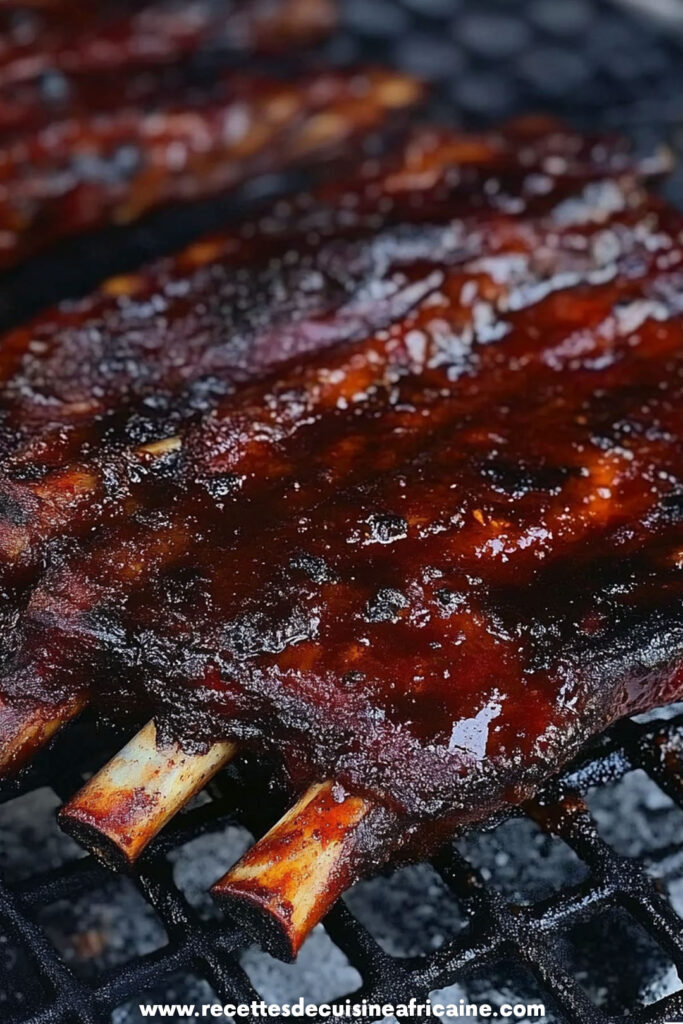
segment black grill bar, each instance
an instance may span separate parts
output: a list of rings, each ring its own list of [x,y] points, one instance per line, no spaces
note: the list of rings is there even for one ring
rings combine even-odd
[[[468,930],[433,953],[405,959],[390,956],[341,902],[323,923],[330,937],[364,979],[362,988],[350,998],[382,1003],[423,997],[463,979],[470,971],[510,959],[532,971],[548,1000],[573,1024],[619,1024],[596,1007],[562,961],[562,935],[571,926],[609,908],[623,908],[647,931],[683,975],[683,924],[664,894],[638,861],[621,856],[602,840],[582,796],[594,786],[617,779],[636,768],[645,769],[682,805],[683,716],[672,721],[620,725],[520,812],[569,845],[589,868],[588,879],[531,906],[510,903],[452,846],[441,851],[431,862],[469,918]],[[182,814],[128,875],[166,929],[168,945],[127,965],[104,972],[92,985],[76,978],[60,958],[42,929],[32,921],[32,913],[47,904],[97,890],[111,877],[107,869],[89,857],[30,878],[14,886],[0,886],[0,924],[28,957],[31,976],[24,979],[33,991],[39,978],[47,993],[44,1004],[30,1016],[10,1018],[5,1024],[100,1024],[122,1002],[140,997],[176,971],[190,970],[207,980],[222,1003],[261,999],[239,963],[239,952],[250,942],[240,928],[228,921],[203,921],[175,884],[167,853],[200,833],[215,831],[235,822],[260,835],[280,810],[277,800],[269,809],[247,812],[249,782],[227,772],[212,783],[214,799]],[[629,1015],[634,1024],[660,1024],[683,1013],[683,993],[677,993]],[[61,779],[76,782],[72,766],[54,774],[70,742],[67,735],[52,753],[49,773],[39,778],[32,772],[32,786],[51,785],[62,797],[69,794]],[[10,798],[18,787],[6,784],[0,800]],[[683,841],[661,855],[683,854]]]
[[[461,858],[449,856],[441,870],[442,877],[448,882],[471,914],[473,930],[481,930],[502,953],[510,954],[529,966],[545,988],[551,992],[558,1006],[576,1018],[591,1024],[604,1021],[580,986],[567,974],[554,956],[548,952],[547,936],[551,930],[538,915],[511,906],[497,893],[486,887],[479,873]]]

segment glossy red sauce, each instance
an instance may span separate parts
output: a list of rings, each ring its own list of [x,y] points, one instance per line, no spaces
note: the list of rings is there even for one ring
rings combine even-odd
[[[43,542],[63,531],[101,522],[127,489],[128,455],[115,460],[120,445],[136,446],[173,432],[243,385],[304,353],[360,339],[371,329],[390,324],[436,288],[442,263],[471,266],[472,287],[488,273],[485,294],[490,299],[516,281],[520,288],[543,288],[546,276],[584,272],[610,261],[614,244],[621,260],[637,260],[647,244],[638,233],[655,231],[661,214],[637,184],[638,170],[618,140],[584,140],[572,133],[527,123],[483,138],[419,130],[400,152],[378,165],[369,160],[356,177],[280,203],[258,221],[191,246],[186,252],[128,277],[114,279],[90,297],[52,310],[5,338],[0,354],[3,466],[0,493],[7,513],[0,520],[0,546],[5,580],[11,567],[41,557]],[[403,79],[378,77],[369,88],[379,107],[409,102],[414,87]],[[611,206],[621,210],[609,235],[603,235]],[[369,108],[366,87],[360,93]]]
[[[619,146],[525,126],[505,138],[415,140],[403,163],[351,190],[334,190],[334,218],[322,198],[302,213],[286,247],[262,230],[270,283],[282,282],[283,309],[306,310],[316,273],[338,286],[324,291],[327,306],[289,324],[286,317],[249,332],[244,357],[306,341],[272,377],[241,384],[212,411],[182,431],[178,447],[158,459],[128,452],[122,477],[112,453],[92,463],[102,487],[111,486],[109,521],[86,542],[78,538],[78,517],[47,546],[49,568],[34,590],[19,627],[17,652],[0,689],[8,699],[56,700],[80,687],[111,713],[142,709],[189,745],[233,736],[282,758],[296,788],[328,776],[389,803],[410,820],[474,821],[505,802],[517,802],[615,718],[680,696],[683,648],[683,357],[681,216],[644,195],[636,172]],[[150,310],[148,338],[168,321]],[[314,241],[313,224],[338,224]]]

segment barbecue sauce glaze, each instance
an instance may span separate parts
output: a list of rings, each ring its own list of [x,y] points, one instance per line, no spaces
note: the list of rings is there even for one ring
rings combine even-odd
[[[155,715],[162,730],[191,746],[234,737],[280,758],[295,789],[326,777],[389,806],[408,823],[434,821],[432,834],[521,800],[613,719],[678,698],[683,690],[683,373],[681,217],[642,192],[633,164],[611,142],[586,142],[552,127],[526,124],[501,141],[452,142],[424,133],[400,165],[362,189],[334,192],[336,231],[297,236],[268,264],[276,277],[306,257],[309,274],[286,298],[293,307],[336,270],[341,297],[317,324],[316,343],[269,375],[252,377],[180,434],[180,441],[159,457],[138,459],[106,524],[86,538],[59,536],[19,623],[17,645],[0,689],[8,700],[57,701],[81,688],[112,715],[130,707]],[[345,331],[349,303],[357,312],[363,299],[371,312],[371,329]],[[112,454],[92,455],[100,475]]]

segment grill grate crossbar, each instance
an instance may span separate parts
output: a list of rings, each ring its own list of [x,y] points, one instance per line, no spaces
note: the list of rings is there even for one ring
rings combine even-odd
[[[640,767],[683,807],[683,716],[666,722],[622,723],[520,812],[573,849],[589,870],[588,879],[542,900],[524,906],[507,901],[453,845],[442,850],[431,863],[470,920],[466,931],[432,953],[403,959],[388,954],[342,901],[323,923],[331,939],[361,975],[363,986],[350,998],[382,1003],[421,998],[462,980],[471,971],[510,959],[530,970],[550,1004],[575,1024],[620,1024],[596,1006],[562,961],[562,935],[568,928],[605,910],[621,907],[655,940],[683,977],[683,930],[681,920],[658,884],[638,860],[621,856],[602,839],[582,796],[594,786],[617,780]],[[169,936],[165,947],[104,972],[91,984],[74,975],[32,917],[38,909],[59,900],[69,900],[101,888],[112,875],[90,856],[38,874],[11,886],[0,884],[0,926],[22,950],[32,977],[24,980],[34,990],[38,978],[47,994],[32,1015],[11,1017],[5,1024],[100,1024],[117,1006],[154,988],[175,971],[192,971],[206,980],[223,1003],[261,999],[239,962],[240,951],[250,943],[241,929],[227,920],[203,920],[175,883],[168,853],[199,835],[237,823],[256,835],[263,832],[280,807],[249,809],[248,783],[228,771],[212,783],[212,799],[181,814],[128,875]],[[77,785],[85,765],[55,773],[55,762],[71,764],[66,735],[43,763],[32,768],[29,779],[0,787],[0,801],[46,784],[63,798]],[[657,1024],[683,1014],[683,992],[670,995],[629,1015],[633,1024]],[[683,842],[659,852],[660,858],[683,857]]]

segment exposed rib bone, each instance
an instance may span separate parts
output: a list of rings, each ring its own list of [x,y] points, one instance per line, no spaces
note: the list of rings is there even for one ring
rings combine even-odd
[[[77,715],[83,708],[85,703],[82,698],[77,697],[58,705],[50,706],[38,703],[23,708],[4,702],[0,697],[0,777],[14,772],[23,766],[30,757],[50,740],[61,727]]]
[[[390,812],[358,796],[337,794],[335,784],[329,781],[311,787],[291,810],[212,887],[211,893],[270,953],[285,961],[293,960],[309,933],[342,894],[357,878],[361,864],[365,861],[369,835],[376,835]]]
[[[165,745],[158,744],[155,723],[151,721],[60,810],[59,821],[62,828],[109,866],[116,868],[132,864],[169,820],[235,755],[237,749],[234,744],[224,741],[215,743],[206,753],[187,754],[176,743]]]

